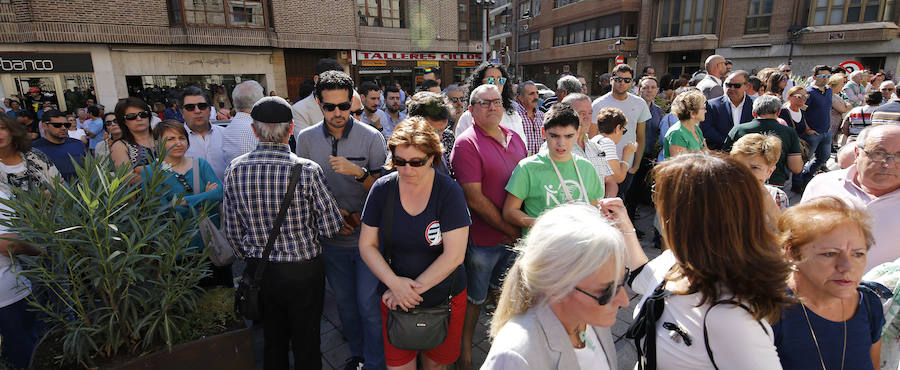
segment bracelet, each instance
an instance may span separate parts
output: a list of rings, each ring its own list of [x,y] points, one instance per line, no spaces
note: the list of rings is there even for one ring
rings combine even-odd
[[[624,234],[636,234],[636,229],[633,228],[631,231],[623,232],[621,233]]]

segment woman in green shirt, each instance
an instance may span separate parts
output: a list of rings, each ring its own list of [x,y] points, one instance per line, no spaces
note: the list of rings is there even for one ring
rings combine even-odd
[[[678,95],[673,102],[671,110],[680,121],[670,127],[665,136],[663,148],[664,152],[664,160],[683,153],[705,149],[706,145],[705,139],[698,123],[704,120],[706,112],[705,106],[706,100],[703,94],[697,90],[691,90]]]

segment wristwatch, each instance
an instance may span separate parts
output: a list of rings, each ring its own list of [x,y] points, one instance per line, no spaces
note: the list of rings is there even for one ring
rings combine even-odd
[[[369,172],[365,167],[361,167],[364,173],[359,177],[354,179],[357,181],[361,183],[365,181],[369,176]]]

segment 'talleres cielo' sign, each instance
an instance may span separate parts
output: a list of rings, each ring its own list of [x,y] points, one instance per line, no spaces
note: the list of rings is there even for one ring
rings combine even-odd
[[[434,53],[426,52],[422,53],[412,52],[388,52],[366,51],[357,51],[357,60],[389,60],[412,61],[476,61],[481,59],[481,54],[465,53]]]

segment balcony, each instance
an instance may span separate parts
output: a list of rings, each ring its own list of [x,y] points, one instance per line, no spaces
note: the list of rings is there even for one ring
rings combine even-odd
[[[490,28],[489,40],[492,40],[509,37],[511,36],[512,28],[512,24],[493,24]]]
[[[507,9],[510,9],[512,0],[494,0],[493,6],[490,10],[489,15],[494,16],[502,12]],[[485,0],[490,1],[492,0]]]

